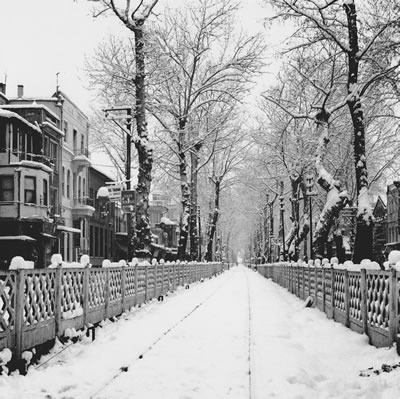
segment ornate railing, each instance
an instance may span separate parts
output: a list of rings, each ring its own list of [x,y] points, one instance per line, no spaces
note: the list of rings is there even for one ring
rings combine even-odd
[[[366,334],[371,344],[378,347],[389,346],[397,341],[397,336],[400,332],[400,274],[393,269],[389,271],[379,270],[370,270],[352,271],[334,268],[330,264],[323,267],[302,266],[286,263],[257,265],[257,270],[264,276],[284,287],[303,300],[310,296],[313,300],[313,305],[326,313],[327,317],[339,322],[357,332]]]
[[[167,263],[148,266],[140,266],[109,268],[69,268],[5,271],[0,271],[0,349],[11,348],[19,358],[23,351],[62,335],[67,328],[81,329],[87,326],[118,315],[134,306],[173,291],[180,285],[185,285],[217,274],[225,270],[222,263],[185,263],[179,264]]]

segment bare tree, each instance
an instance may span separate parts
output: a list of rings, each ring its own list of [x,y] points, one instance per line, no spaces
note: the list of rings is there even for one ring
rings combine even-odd
[[[263,45],[259,36],[248,37],[241,34],[238,36],[234,34],[233,24],[237,6],[230,0],[199,0],[195,5],[183,10],[167,11],[163,17],[163,23],[157,26],[154,31],[155,44],[159,49],[157,53],[157,63],[162,69],[157,85],[152,86],[152,114],[169,135],[178,160],[182,202],[182,212],[178,252],[178,257],[184,259],[188,239],[191,208],[191,194],[188,173],[189,163],[188,154],[193,153],[192,161],[197,159],[196,151],[209,139],[214,140],[213,133],[219,128],[200,129],[198,123],[198,115],[212,103],[230,104],[238,101],[245,94],[252,75],[260,70]],[[221,123],[216,121],[216,126]]]
[[[347,105],[350,113],[353,127],[353,150],[357,201],[358,205],[357,230],[353,259],[358,263],[362,258],[371,256],[372,244],[372,229],[373,219],[368,197],[368,171],[366,162],[365,131],[366,126],[365,122],[364,111],[361,100],[369,92],[386,79],[394,79],[400,64],[397,58],[400,48],[400,41],[398,35],[399,17],[398,6],[391,1],[378,2],[366,0],[360,8],[356,8],[356,2],[352,0],[341,2],[334,0],[301,1],[293,0],[269,0],[278,10],[277,18],[289,18],[299,23],[293,35],[293,46],[290,50],[302,48],[320,48],[328,43],[335,51],[335,59],[341,57],[341,63],[345,69],[347,77],[347,83],[341,85],[342,95],[340,102],[344,101]],[[385,13],[380,12],[385,8]]]
[[[127,88],[133,86],[135,102],[133,109],[136,126],[136,135],[133,140],[138,153],[138,181],[136,189],[137,195],[136,221],[134,238],[135,243],[134,250],[137,257],[149,257],[151,249],[151,236],[148,213],[148,205],[152,176],[153,150],[149,143],[146,118],[146,98],[145,78],[146,74],[145,61],[145,46],[144,25],[159,0],[152,0],[148,1],[140,0],[133,2],[129,0],[98,0],[106,7],[99,11],[97,15],[109,10],[134,34],[134,41],[129,42],[134,53],[134,72],[130,61],[127,68],[120,62],[110,62],[112,78],[109,88],[114,89],[113,79],[123,79],[133,83],[123,86]]]

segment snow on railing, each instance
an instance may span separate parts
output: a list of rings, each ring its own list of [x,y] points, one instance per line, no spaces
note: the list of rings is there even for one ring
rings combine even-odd
[[[388,346],[397,341],[397,337],[400,332],[399,318],[400,314],[400,251],[391,251],[399,253],[389,255],[389,259],[381,269],[378,263],[367,260],[362,261],[360,265],[355,265],[349,261],[339,264],[336,258],[329,260],[302,262],[283,262],[271,264],[256,265],[258,272],[282,286],[286,288],[301,299],[311,298],[314,306],[326,313],[327,317],[339,322],[357,332],[368,335],[370,343],[377,347]]]
[[[92,268],[88,257],[82,257],[80,263],[66,264],[59,255],[54,255],[51,264],[47,269],[32,269],[20,259],[13,262],[13,270],[0,271],[0,353],[7,347],[16,353],[18,359],[24,351],[54,338],[68,335],[72,331],[84,328],[120,314],[132,307],[174,291],[180,286],[184,286],[221,273],[224,269],[223,263],[153,262],[139,262],[135,259],[129,266],[124,262],[105,262],[104,267]]]

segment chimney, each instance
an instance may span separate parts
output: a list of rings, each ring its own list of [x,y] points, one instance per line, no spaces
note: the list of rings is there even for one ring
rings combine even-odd
[[[18,98],[22,98],[24,95],[24,86],[22,85],[18,85],[17,88],[17,96]]]
[[[6,84],[4,83],[0,83],[0,92],[5,95],[6,93]]]

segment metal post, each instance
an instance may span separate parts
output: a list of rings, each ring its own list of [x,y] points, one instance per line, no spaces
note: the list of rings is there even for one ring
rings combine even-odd
[[[312,260],[314,256],[313,245],[313,230],[312,211],[312,197],[313,196],[309,195],[309,202],[310,220],[310,260]]]

